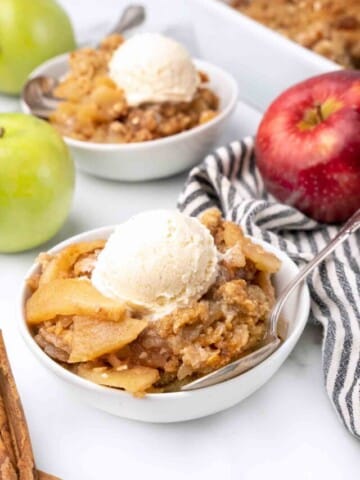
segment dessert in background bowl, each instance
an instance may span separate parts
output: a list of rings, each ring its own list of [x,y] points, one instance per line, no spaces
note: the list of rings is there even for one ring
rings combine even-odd
[[[54,95],[62,101],[50,117],[50,121],[62,135],[85,141],[108,143],[127,143],[149,141],[173,135],[205,123],[215,117],[218,111],[218,96],[206,85],[208,78],[206,74],[197,70],[186,50],[178,43],[171,39],[158,34],[145,33],[136,35],[128,40],[117,34],[105,38],[98,49],[82,48],[70,54],[70,71],[55,89]]]
[[[225,123],[235,107],[237,92],[236,82],[228,74],[217,67],[202,61],[192,60],[186,50],[175,41],[158,34],[138,34],[126,41],[119,35],[113,35],[105,39],[97,49],[84,48],[65,56],[56,57],[33,72],[31,78],[42,75],[51,76],[61,80],[54,92],[55,96],[62,99],[50,116],[50,121],[60,132],[74,153],[75,159],[81,169],[102,177],[127,180],[143,180],[171,175],[186,169],[195,164],[214,147]],[[26,112],[30,110],[23,97],[22,106]]]
[[[200,221],[172,211],[157,211],[142,214],[119,226],[100,229],[69,239],[42,256],[30,271],[21,295],[21,330],[27,344],[41,362],[60,377],[69,391],[97,407],[118,415],[148,421],[178,421],[207,415],[231,406],[244,398],[266,381],[277,369],[293,347],[305,324],[309,308],[309,299],[306,287],[300,287],[285,308],[284,313],[289,319],[287,338],[277,351],[257,367],[236,378],[214,386],[191,392],[178,392],[181,385],[251,351],[261,344],[266,328],[266,319],[275,295],[271,278],[274,274],[275,287],[280,290],[297,271],[297,267],[284,253],[262,242],[254,242],[243,234],[237,225],[224,221],[216,210],[209,210]]]

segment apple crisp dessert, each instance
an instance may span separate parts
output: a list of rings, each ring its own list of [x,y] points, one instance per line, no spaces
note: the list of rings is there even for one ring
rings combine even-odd
[[[50,117],[50,122],[62,135],[80,140],[104,143],[127,143],[149,141],[177,134],[205,123],[217,116],[219,105],[219,100],[216,94],[206,86],[209,79],[205,73],[199,71],[199,85],[192,100],[188,102],[176,102],[146,103],[135,106],[128,105],[124,91],[116,85],[109,75],[109,63],[115,50],[126,41],[117,33],[104,39],[99,48],[84,48],[77,50],[70,54],[70,71],[54,90],[55,96],[62,100]]]
[[[26,303],[27,322],[33,333],[35,340],[45,353],[73,372],[93,382],[111,387],[120,388],[138,395],[148,392],[160,392],[175,391],[184,384],[221,367],[260,346],[266,333],[268,314],[274,302],[274,289],[270,278],[280,267],[280,260],[244,235],[240,227],[234,223],[223,220],[218,209],[209,209],[200,219],[212,235],[219,255],[219,262],[216,280],[202,297],[187,307],[178,308],[154,321],[148,316],[145,308],[123,303],[102,295],[89,280],[98,256],[104,247],[105,240],[74,244],[53,255],[42,254],[39,259],[39,272],[28,279],[29,297]]]
[[[303,46],[312,50],[347,68],[360,69],[360,7],[359,0],[232,0],[232,5],[241,12],[255,20],[284,35]]]

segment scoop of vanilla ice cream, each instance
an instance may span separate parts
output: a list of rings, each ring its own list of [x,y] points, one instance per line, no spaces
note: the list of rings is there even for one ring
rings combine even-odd
[[[124,91],[128,105],[134,106],[150,102],[154,103],[169,102],[190,102],[193,98],[197,89],[199,81],[198,74],[190,56],[183,46],[171,39],[156,33],[142,33],[132,37],[117,48],[109,63],[110,78]]]
[[[98,257],[92,276],[92,283],[103,295],[135,305],[147,308],[154,320],[178,307],[185,306],[198,299],[206,292],[216,279],[218,260],[218,254],[213,238],[207,228],[196,219],[172,210],[156,210],[138,214],[116,228]]]

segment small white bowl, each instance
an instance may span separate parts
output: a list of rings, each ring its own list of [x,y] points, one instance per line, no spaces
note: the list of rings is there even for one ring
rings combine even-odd
[[[224,410],[240,402],[264,384],[278,369],[293,349],[305,326],[308,318],[310,306],[310,297],[306,285],[300,286],[289,299],[283,309],[283,317],[288,321],[289,325],[287,337],[277,351],[255,368],[237,377],[214,386],[187,392],[148,394],[143,398],[137,398],[123,391],[97,385],[80,377],[64,368],[46,355],[33,338],[27,326],[24,311],[25,303],[30,293],[24,280],[19,301],[19,324],[22,335],[28,347],[43,365],[60,379],[65,389],[73,396],[97,408],[118,416],[148,422],[155,422],[159,423],[184,421],[202,417]],[[290,280],[298,272],[298,268],[286,254],[265,242],[257,241],[262,246],[279,257],[282,262],[281,270],[274,276],[275,286],[278,292],[284,288]],[[70,238],[51,249],[49,253],[54,253],[75,242],[105,239],[110,235],[114,227],[102,227]],[[34,264],[28,273],[27,277],[35,273],[39,269],[38,265]]]
[[[197,69],[206,72],[209,76],[209,86],[218,96],[220,100],[220,113],[211,121],[181,133],[160,139],[144,142],[125,144],[106,144],[81,141],[67,137],[63,138],[71,150],[78,168],[83,171],[101,177],[115,180],[140,181],[170,176],[190,168],[196,164],[216,146],[220,135],[236,105],[238,93],[237,83],[233,77],[225,71],[218,67],[202,60],[194,60]],[[65,75],[68,70],[68,54],[62,54],[42,64],[32,72],[29,78],[44,75],[59,78]],[[24,113],[32,113],[22,97],[21,106]]]

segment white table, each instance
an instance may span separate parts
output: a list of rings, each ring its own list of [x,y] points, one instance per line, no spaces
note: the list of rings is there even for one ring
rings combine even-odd
[[[207,418],[180,424],[157,425],[140,423],[113,417],[82,404],[76,404],[64,394],[57,381],[33,357],[17,333],[15,309],[18,285],[39,250],[21,254],[0,256],[0,325],[4,330],[11,361],[28,420],[38,466],[67,480],[154,479],[180,480],[187,478],[234,480],[272,479],[281,480],[337,480],[358,478],[360,467],[359,443],[348,434],[337,418],[323,389],[320,352],[322,331],[319,327],[309,326],[289,359],[269,383],[245,401],[227,411]],[[185,174],[165,180],[133,184],[105,181],[78,173],[74,203],[69,219],[61,232],[42,249],[78,232],[103,225],[116,223],[141,210],[162,207],[174,207],[185,178]],[[227,141],[254,132],[259,118],[256,112],[240,104],[231,124],[222,141]],[[73,9],[89,4],[85,14],[90,17],[93,0],[61,0]],[[17,101],[0,96],[0,111],[16,110]],[[165,0],[146,0],[147,4],[160,13],[156,20],[161,25],[161,8]],[[181,8],[182,1],[170,0],[174,6],[173,14],[185,15]],[[117,0],[101,0],[106,14]]]

